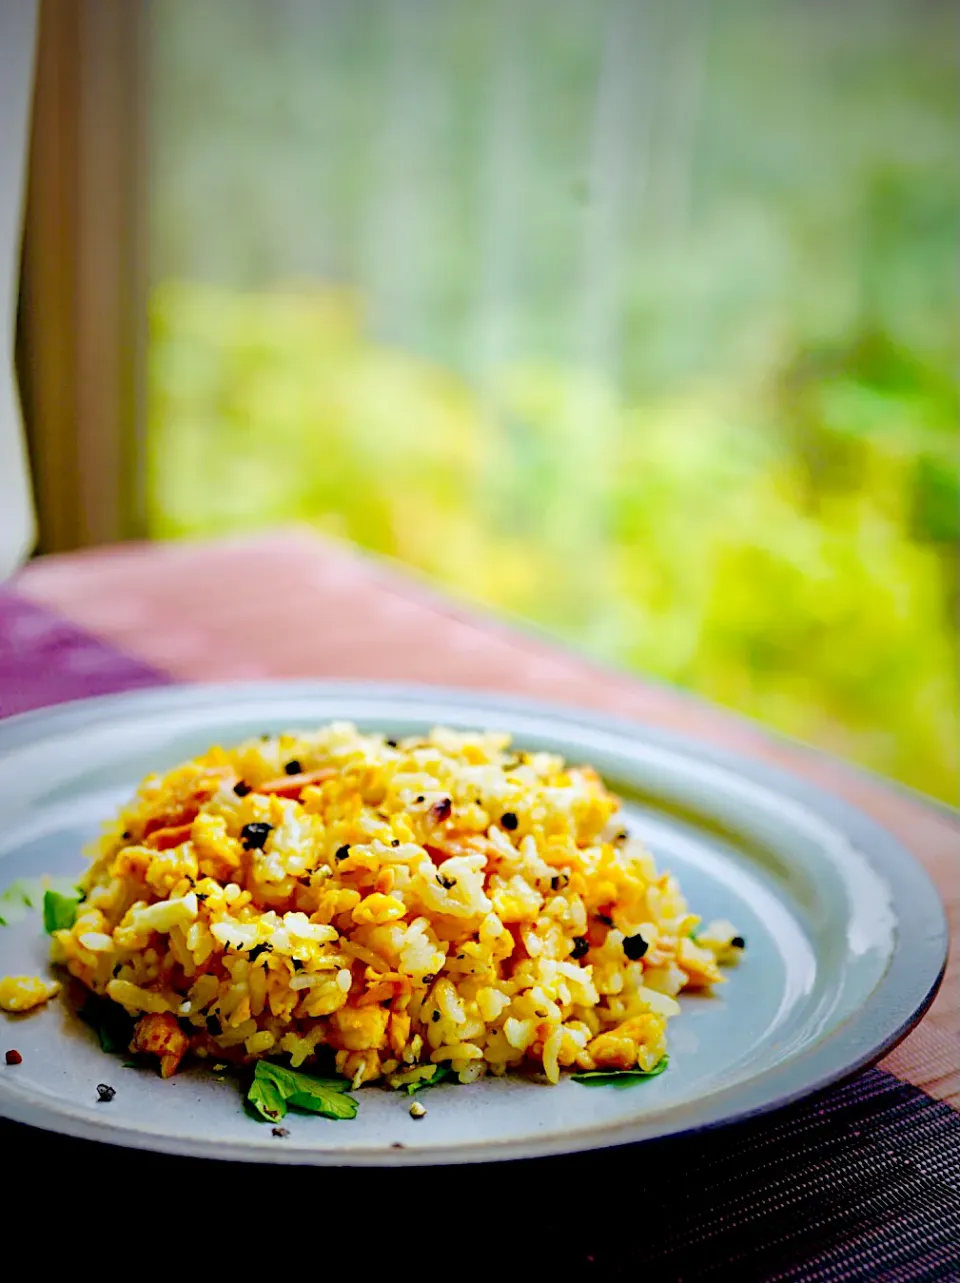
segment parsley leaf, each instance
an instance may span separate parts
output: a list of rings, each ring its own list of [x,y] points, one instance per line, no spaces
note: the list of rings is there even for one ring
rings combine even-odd
[[[431,1076],[414,1081],[405,1085],[405,1090],[408,1095],[412,1095],[420,1090],[437,1085],[442,1081],[451,1075],[452,1071],[447,1065],[438,1065]]]
[[[91,994],[77,1013],[96,1032],[101,1049],[108,1053],[126,1052],[132,1040],[136,1022],[136,1018],[128,1014],[124,1008],[110,999]]]
[[[64,893],[56,889],[47,889],[43,898],[43,918],[45,931],[50,935],[59,930],[68,930],[72,927],[77,915],[77,909],[84,895],[74,887],[71,892]]]
[[[286,1113],[286,1099],[278,1087],[271,1079],[257,1075],[251,1084],[247,1097],[248,1102],[266,1121],[275,1122],[283,1118]]]
[[[305,1112],[315,1113],[332,1119],[345,1120],[355,1118],[358,1108],[358,1104],[355,1098],[340,1091],[324,1087],[318,1089],[312,1086],[309,1092],[299,1092],[289,1098],[288,1104],[292,1108]]]
[[[286,1114],[287,1107],[336,1119],[352,1119],[357,1114],[358,1104],[355,1098],[346,1094],[348,1083],[342,1078],[319,1078],[289,1069],[269,1061],[261,1060],[257,1063],[247,1099],[252,1108],[268,1121],[275,1122]]]
[[[52,880],[40,878],[20,878],[9,885],[0,896],[0,926],[12,926],[22,921],[30,911],[40,908],[45,899],[45,891],[49,890],[60,896],[79,901],[83,897],[70,878],[63,878]]]
[[[594,1086],[611,1085],[622,1088],[632,1086],[639,1082],[658,1076],[667,1069],[669,1062],[669,1056],[664,1055],[658,1063],[650,1070],[593,1071],[572,1075],[573,1081],[586,1086]]]

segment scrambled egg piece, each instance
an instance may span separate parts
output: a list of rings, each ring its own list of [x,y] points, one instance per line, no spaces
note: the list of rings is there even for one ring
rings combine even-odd
[[[40,977],[20,976],[8,976],[0,979],[0,1009],[12,1013],[22,1013],[38,1007],[57,995],[61,987],[58,982],[46,980]]]

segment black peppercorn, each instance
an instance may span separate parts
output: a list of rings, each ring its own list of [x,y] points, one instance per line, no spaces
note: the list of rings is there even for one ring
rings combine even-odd
[[[99,1083],[96,1088],[99,1102],[111,1102],[117,1093],[113,1087],[106,1084]]]
[[[513,831],[517,829],[518,825],[518,820],[516,815],[511,812],[506,812],[501,817],[501,826],[508,831]]]
[[[638,934],[625,938],[623,942],[623,950],[627,958],[633,961],[641,959],[646,953],[648,949],[648,944],[641,934]]]
[[[237,797],[243,797],[247,795],[252,791],[251,786],[241,779],[233,786],[233,791]]]
[[[346,859],[349,855],[349,845],[346,844],[339,847],[335,853],[335,858],[338,862]]]
[[[730,940],[730,947],[741,950],[745,949],[745,940],[743,936],[737,935]]]
[[[265,822],[252,822],[243,826],[240,834],[242,843],[247,850],[263,849],[273,826]]]
[[[578,960],[586,955],[590,947],[587,937],[574,937],[573,947],[570,955],[574,960]]]
[[[287,775],[296,775],[301,773],[302,771],[301,763],[296,759],[292,759],[285,764],[284,770]]]

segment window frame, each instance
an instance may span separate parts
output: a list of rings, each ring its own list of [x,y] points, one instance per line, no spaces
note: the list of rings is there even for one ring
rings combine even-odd
[[[39,17],[18,314],[16,363],[37,514],[38,552],[64,551],[142,536],[145,531],[143,457],[147,321],[146,254],[146,44],[149,21],[147,0],[42,0]]]

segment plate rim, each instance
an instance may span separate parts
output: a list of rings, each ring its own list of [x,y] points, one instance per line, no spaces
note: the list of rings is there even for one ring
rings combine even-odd
[[[295,678],[163,685],[75,700],[0,719],[0,762],[13,751],[79,720],[87,725],[119,715],[207,704],[214,708],[237,698],[251,706],[278,698],[383,700],[457,705],[483,713],[534,717],[575,730],[578,726],[644,742],[718,768],[773,793],[781,792],[846,835],[890,889],[897,914],[893,948],[884,973],[863,1004],[825,1037],[754,1077],[647,1118],[513,1140],[464,1142],[448,1149],[423,1143],[407,1149],[383,1148],[360,1150],[275,1146],[229,1141],[225,1145],[133,1128],[121,1130],[67,1110],[59,1113],[12,1097],[0,1087],[0,1115],[21,1123],[118,1146],[223,1161],[368,1167],[444,1165],[540,1158],[679,1137],[733,1125],[785,1107],[855,1075],[880,1060],[918,1024],[934,1001],[945,973],[949,952],[949,923],[940,895],[923,865],[897,837],[858,807],[784,768],[647,722],[492,690],[415,683]],[[901,883],[911,890],[907,896],[896,894]],[[760,1099],[748,1100],[760,1087]]]

